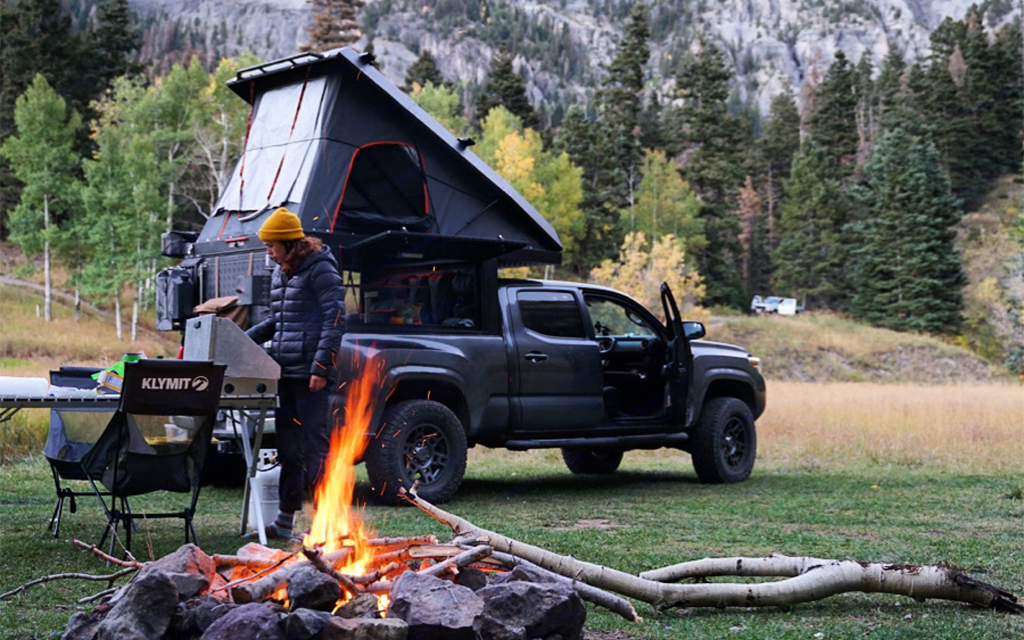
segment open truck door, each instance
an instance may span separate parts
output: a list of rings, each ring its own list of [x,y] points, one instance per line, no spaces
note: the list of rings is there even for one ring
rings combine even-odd
[[[700,323],[683,323],[675,300],[669,285],[663,281],[661,288],[661,299],[666,321],[666,327],[670,336],[666,351],[666,362],[663,369],[663,378],[667,381],[668,391],[667,401],[670,405],[668,412],[676,424],[681,428],[686,424],[688,400],[688,394],[692,372],[692,354],[689,342],[691,337],[695,338],[704,336],[704,326]],[[698,325],[692,328],[684,325]]]

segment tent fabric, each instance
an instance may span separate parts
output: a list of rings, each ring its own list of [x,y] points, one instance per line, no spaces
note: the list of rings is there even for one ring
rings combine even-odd
[[[243,155],[197,243],[253,236],[273,207],[284,205],[299,216],[307,233],[338,236],[337,244],[345,245],[347,236],[365,237],[390,228],[460,237],[497,238],[525,243],[525,249],[546,257],[542,261],[557,262],[562,246],[554,229],[522,196],[450,133],[355,52],[347,48],[242,71],[229,86],[253,105],[252,122]],[[424,197],[417,194],[424,185]]]

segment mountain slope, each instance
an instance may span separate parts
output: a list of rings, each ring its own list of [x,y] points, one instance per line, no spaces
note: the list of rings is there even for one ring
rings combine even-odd
[[[855,62],[866,52],[878,66],[893,45],[902,48],[911,62],[927,55],[929,33],[946,17],[961,18],[973,3],[969,0],[664,0],[650,3],[652,40],[649,84],[661,90],[670,89],[678,62],[702,32],[724,49],[736,72],[736,86],[741,96],[766,111],[770,97],[788,85],[798,92],[822,77],[838,48]],[[602,65],[610,61],[631,3],[588,0],[369,0],[361,16],[365,35],[372,39],[385,73],[400,85],[406,69],[424,48],[432,51],[446,77],[479,85],[488,70],[490,58],[499,44],[505,43],[514,54],[516,67],[526,78],[531,99],[550,115],[556,105],[579,101],[598,84]],[[303,0],[130,0],[144,26],[143,58],[167,63],[197,52],[209,62],[249,49],[265,60],[294,54],[305,40],[312,10]],[[997,26],[1013,18],[1013,0],[989,0],[983,4],[986,23]]]

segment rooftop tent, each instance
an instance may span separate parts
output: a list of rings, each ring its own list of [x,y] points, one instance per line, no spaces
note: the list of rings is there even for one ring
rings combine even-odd
[[[272,209],[284,205],[301,217],[304,229],[343,247],[380,232],[401,230],[461,238],[501,239],[524,247],[500,259],[505,263],[559,263],[562,246],[552,226],[503,179],[358,54],[347,48],[320,54],[307,53],[240,71],[229,87],[253,105],[245,152],[220,198],[215,213],[198,239],[199,244],[253,236]]]

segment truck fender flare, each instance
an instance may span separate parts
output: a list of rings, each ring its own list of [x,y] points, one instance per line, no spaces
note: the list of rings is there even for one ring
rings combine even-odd
[[[757,386],[752,376],[743,370],[725,367],[716,367],[705,370],[702,378],[706,381],[699,396],[696,391],[692,386],[692,392],[690,405],[691,409],[688,413],[687,420],[688,427],[694,426],[701,413],[705,401],[707,397],[707,393],[716,382],[725,381],[740,383],[748,388],[751,396],[755,396]],[[752,413],[756,413],[755,407],[751,407]],[[745,401],[747,399],[739,398]]]
[[[410,365],[396,367],[388,371],[381,382],[381,386],[372,418],[372,428],[378,428],[391,396],[401,383],[412,380],[419,382],[440,382],[454,386],[461,395],[464,401],[467,397],[464,380],[450,370],[444,368],[418,365]],[[469,432],[470,425],[463,424],[463,429]]]

